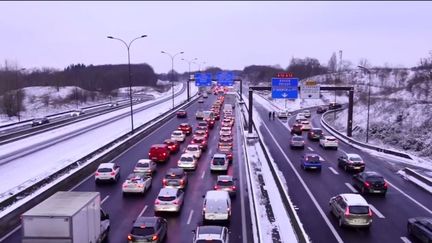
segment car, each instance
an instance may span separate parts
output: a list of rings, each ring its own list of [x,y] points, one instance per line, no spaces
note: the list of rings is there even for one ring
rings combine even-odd
[[[409,218],[407,224],[407,231],[409,236],[414,236],[412,237],[416,238],[422,242],[426,242],[428,243],[432,242],[432,217],[412,217],[414,218]]]
[[[115,107],[119,106],[118,102],[111,102],[109,105],[109,107]]]
[[[204,119],[204,112],[202,111],[197,111],[196,114],[196,118],[197,120],[201,120]]]
[[[180,110],[178,110],[176,114],[177,116],[177,118],[186,118],[187,116],[187,111],[182,109]]]
[[[200,98],[198,99],[198,103],[204,103],[204,99]]]
[[[217,178],[216,185],[215,183],[214,190],[218,190],[227,191],[231,197],[236,195],[236,188],[234,180],[235,180],[232,176],[228,175],[219,175]]]
[[[187,175],[183,169],[181,168],[170,168],[166,173],[162,181],[162,183],[163,187],[184,189],[186,187],[188,180]]]
[[[372,212],[370,207],[366,200],[359,194],[349,193],[345,193],[332,197],[329,202],[331,211],[336,217],[338,220],[338,225],[341,227],[345,226],[360,227],[365,227],[369,228],[372,223]]]
[[[48,118],[47,117],[43,117],[41,118],[37,118],[32,121],[32,127],[41,125],[46,124],[48,124],[50,122]]]
[[[294,135],[294,134],[297,135],[301,136],[303,131],[302,128],[303,127],[302,124],[299,124],[297,123],[292,125],[294,126],[291,129],[291,134]]]
[[[151,147],[148,154],[150,159],[157,162],[165,162],[169,159],[170,153],[170,149],[169,151],[168,145],[164,144],[155,144],[151,146]]]
[[[164,139],[164,144],[166,144],[171,153],[175,153],[179,151],[180,146],[178,141],[174,139],[166,139],[165,141]]]
[[[196,158],[199,159],[201,157],[202,151],[200,147],[200,145],[196,144],[190,144],[185,148],[184,153],[187,153],[192,155]]]
[[[221,136],[226,135],[230,135],[232,134],[232,130],[231,127],[221,127],[219,135]]]
[[[364,171],[353,175],[353,183],[352,181],[353,186],[358,188],[362,194],[368,193],[372,194],[373,193],[377,193],[382,195],[385,196],[388,188],[388,183],[385,181],[383,176],[377,172],[371,171]]]
[[[215,119],[214,114],[212,111],[204,111],[204,115],[203,120],[207,122],[210,129],[214,127],[215,123]]]
[[[198,121],[197,126],[197,130],[198,128],[199,127],[207,127],[210,125],[205,121]]]
[[[228,159],[226,155],[227,154],[219,153],[215,153],[212,158],[211,162],[210,163],[210,168],[211,172],[216,171],[228,171],[229,163]]]
[[[338,109],[342,108],[342,105],[338,103],[334,102],[330,102],[329,107],[328,109],[331,110]]]
[[[307,120],[303,120],[302,122],[301,120],[302,130],[304,131],[308,131],[312,128],[309,121]]]
[[[329,109],[325,106],[321,106],[317,108],[317,113],[320,114],[321,114],[327,111]]]
[[[220,136],[218,147],[220,149],[232,149],[233,147],[233,137],[230,135],[224,135]]]
[[[168,228],[167,224],[167,220],[161,217],[145,217],[139,216],[134,222],[131,230],[127,237],[128,243],[149,242],[162,242],[166,239]]]
[[[192,126],[190,124],[186,123],[181,123],[178,127],[177,131],[178,130],[181,130],[184,134],[188,135],[192,134]]]
[[[171,135],[171,139],[179,142],[184,142],[186,137],[186,134],[182,133],[184,132],[180,130],[176,130],[174,131],[173,131]]]
[[[296,116],[296,121],[298,122],[302,120],[307,120],[307,119],[304,115],[303,113],[298,113]]]
[[[208,98],[208,94],[207,93],[203,93],[202,96],[204,98]]]
[[[95,182],[97,183],[101,181],[110,181],[117,182],[120,177],[120,166],[115,163],[101,163],[95,173]]]
[[[203,243],[207,242],[224,243],[228,243],[229,241],[229,232],[227,227],[221,226],[212,225],[209,225],[205,226],[198,226],[196,230],[194,232],[193,243]]]
[[[299,136],[295,135],[291,137],[290,143],[290,147],[291,149],[298,148],[304,149],[304,146],[305,142],[302,136]]]
[[[208,138],[208,131],[204,130],[197,129],[196,131],[195,129],[194,136],[202,136],[206,138],[207,140]]]
[[[231,148],[223,147],[218,147],[218,149],[216,153],[223,154],[225,154],[227,156],[227,160],[228,159],[230,164],[232,164],[233,160],[233,151],[231,146]]]
[[[186,170],[186,169],[195,170],[197,166],[197,158],[191,154],[187,153],[185,153],[181,155],[177,163],[177,166]]]
[[[206,131],[205,132],[207,135],[208,136],[209,131],[208,126],[199,126],[195,129],[200,130]]]
[[[124,197],[126,194],[133,193],[138,193],[143,194],[150,189],[152,182],[152,178],[151,176],[147,176],[141,173],[130,173],[122,186],[122,190]]]
[[[211,222],[229,222],[231,217],[231,200],[228,192],[222,191],[211,190],[207,191],[204,197],[203,208],[202,214],[204,223]]]
[[[301,168],[305,170],[310,169],[314,169],[320,171],[321,171],[322,166],[321,164],[320,157],[318,154],[312,153],[306,153],[308,154],[304,154],[301,159]]]
[[[84,111],[81,109],[73,111],[69,114],[73,117],[76,117],[84,114]]]
[[[311,117],[311,113],[310,110],[305,110],[302,112],[305,118],[310,118]]]
[[[135,173],[142,173],[152,175],[156,170],[156,163],[153,161],[149,159],[140,159],[136,164],[133,171]]]
[[[289,115],[290,117],[290,112],[286,110],[282,110],[278,112],[277,115],[278,118],[288,118]]]
[[[357,154],[352,153],[348,153],[343,155],[338,158],[338,167],[343,169],[348,172],[349,171],[361,172],[364,171],[365,167],[365,164],[362,158]]]
[[[322,129],[318,128],[312,128],[308,131],[307,135],[308,139],[313,140],[319,140],[319,139],[323,134],[323,133]]]
[[[195,135],[192,140],[191,143],[192,144],[198,144],[200,148],[202,151],[206,151],[208,146],[207,139],[203,136],[197,136]]]
[[[228,118],[224,118],[221,123],[221,126],[224,127],[232,127],[233,125],[233,124],[232,120]]]
[[[334,136],[324,135],[320,137],[319,142],[320,146],[324,148],[325,149],[329,148],[333,148],[337,150],[338,146],[338,141]]]
[[[155,213],[164,212],[180,212],[182,206],[184,201],[184,192],[181,190],[177,188],[161,188],[159,193],[154,203],[154,209]]]

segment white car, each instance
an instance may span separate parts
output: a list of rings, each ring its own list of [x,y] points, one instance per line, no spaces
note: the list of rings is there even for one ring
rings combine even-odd
[[[283,111],[279,111],[278,114],[278,118],[289,118],[287,117],[291,114],[286,110],[281,110]]]
[[[213,171],[228,171],[229,163],[229,161],[226,154],[219,153],[215,153],[217,154],[214,154],[212,159],[210,163],[210,170]]]
[[[205,224],[205,222],[220,221],[230,221],[231,215],[231,202],[229,194],[227,191],[220,191],[212,190],[207,192],[204,198],[203,207],[203,220]]]
[[[301,120],[307,120],[307,119],[304,115],[303,113],[298,113],[296,116],[296,120],[297,122]]]
[[[310,110],[305,110],[304,109],[303,114],[306,118],[310,118],[311,117],[311,113]]]
[[[140,159],[135,166],[133,172],[138,173],[150,174],[151,176],[156,170],[156,163],[153,161],[149,159]]]
[[[232,133],[231,127],[221,127],[220,132],[219,136],[220,134],[220,136],[227,135],[231,135]]]
[[[96,183],[100,181],[112,181],[117,182],[120,176],[120,166],[114,163],[101,163],[95,173],[95,181]]]
[[[193,243],[212,242],[224,243],[228,243],[229,241],[229,232],[227,227],[221,226],[211,225],[207,225],[209,226],[198,226],[197,229],[193,232],[194,234],[194,238]]]
[[[182,154],[177,163],[177,165],[179,168],[195,170],[197,166],[197,159],[193,154],[187,153],[183,153],[185,154]]]
[[[310,122],[307,120],[303,120],[302,122],[301,120],[302,130],[310,130],[312,128]]]
[[[161,188],[159,193],[156,199],[154,204],[154,208],[155,212],[179,212],[183,204],[184,198],[184,192],[181,190],[177,188]]]
[[[201,156],[202,152],[200,146],[197,144],[189,144],[186,148],[184,152],[188,154],[190,154],[194,156],[195,158],[199,159]]]
[[[182,131],[178,130],[174,131],[173,131],[171,135],[171,139],[175,140],[179,142],[184,142],[186,137],[186,136]]]
[[[204,119],[204,111],[197,111],[196,114],[196,119]]]
[[[84,114],[84,111],[80,109],[81,110],[78,110],[72,111],[70,115],[73,117],[79,116]]]
[[[127,178],[124,183],[123,182],[122,189],[123,195],[125,195],[128,193],[138,193],[143,194],[150,189],[152,182],[152,177],[143,175],[144,174],[138,173],[131,173]]]
[[[330,136],[326,135],[328,136],[321,136],[319,142],[321,147],[325,148],[323,149],[329,148],[333,148],[337,149],[338,147],[338,141],[334,136]]]

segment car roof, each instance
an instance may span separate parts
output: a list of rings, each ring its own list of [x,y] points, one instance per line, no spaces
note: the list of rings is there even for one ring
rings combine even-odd
[[[101,163],[98,168],[113,168],[115,164],[113,163]]]
[[[143,174],[139,173],[130,173],[127,178],[129,181],[129,179],[140,178],[145,178],[145,176]]]
[[[137,163],[149,163],[153,160],[147,159],[140,159],[140,161],[139,159]]]
[[[140,227],[144,225],[146,226],[144,227],[153,227],[155,226],[158,219],[158,217],[138,217],[134,223],[133,227]]]
[[[194,155],[193,155],[189,153],[184,153],[179,157],[190,157],[194,158]]]
[[[217,177],[217,181],[223,181],[227,180],[228,181],[232,181],[233,179],[233,177],[229,175],[220,175]]]
[[[215,153],[213,156],[213,158],[217,157],[221,158],[220,157],[226,158],[226,154],[220,153]]]
[[[315,157],[315,156],[319,157],[320,156],[316,153],[307,153],[303,155],[306,157]]]
[[[209,225],[207,226],[198,226],[196,231],[197,233],[197,238],[202,239],[206,239],[210,238],[211,239],[220,239],[221,235],[223,231],[224,227],[220,226]]]
[[[383,177],[380,173],[373,171],[364,171],[363,174],[367,176],[372,176]]]
[[[324,138],[335,138],[336,140],[336,137],[329,135],[325,135]]]
[[[187,147],[187,148],[192,147],[198,147],[199,149],[199,145],[195,144],[189,144]]]
[[[360,155],[353,153],[347,153],[347,155],[346,153],[347,157],[360,157]]]
[[[223,200],[229,198],[229,195],[227,191],[210,190],[206,192],[206,198],[209,198],[219,200]]]
[[[340,194],[346,203],[350,206],[369,206],[369,205],[365,199],[359,194],[351,193],[343,193],[345,194]]]
[[[159,192],[158,196],[176,196],[177,192],[180,189],[174,188],[161,188],[160,192]]]
[[[187,123],[181,123],[180,126],[189,126],[189,124]]]
[[[170,168],[167,172],[166,174],[168,175],[173,174],[183,174],[184,172],[185,171],[181,168]]]
[[[312,128],[311,131],[322,131],[322,129],[320,128]]]

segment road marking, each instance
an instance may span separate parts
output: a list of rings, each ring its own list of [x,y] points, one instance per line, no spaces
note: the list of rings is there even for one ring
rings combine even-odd
[[[205,179],[204,178],[206,171],[203,171],[201,178],[201,179]]]
[[[389,185],[397,190],[402,194],[419,206],[425,210],[430,214],[432,214],[432,211],[410,196],[394,185],[388,181],[386,180]]]
[[[191,210],[187,221],[187,224],[190,224],[194,210]]]
[[[376,215],[380,218],[385,218],[385,216],[381,213],[371,204],[369,204],[369,206]]]
[[[141,217],[148,207],[148,205],[145,205],[145,206],[138,216],[139,217]]]
[[[355,193],[359,193],[358,192],[351,184],[347,183],[344,184],[353,192]]]
[[[413,243],[406,237],[400,237],[403,242],[406,243]]]
[[[109,195],[107,195],[101,202],[102,205],[109,197]]]
[[[339,243],[343,243],[342,239],[332,224],[329,220],[325,213],[318,203],[316,199],[296,169],[296,168],[284,152],[284,151],[275,138],[265,123],[262,123],[263,126],[267,131],[286,160],[289,164],[292,169],[292,170],[296,175],[299,180],[309,196],[329,228]]]
[[[311,147],[307,147],[310,151],[314,151]]]
[[[330,167],[328,167],[330,171],[332,171],[334,174],[339,175],[339,171],[338,173],[334,168]]]
[[[17,231],[23,226],[21,225],[18,226],[10,232],[0,239],[0,242],[2,242],[11,235],[15,233]]]

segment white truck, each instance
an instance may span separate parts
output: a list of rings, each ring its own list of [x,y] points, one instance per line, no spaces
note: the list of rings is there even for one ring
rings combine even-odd
[[[23,234],[22,243],[97,243],[102,242],[107,239],[110,226],[109,214],[104,213],[100,206],[101,202],[99,192],[90,192],[60,191],[50,197],[26,212],[22,216],[22,229]]]
[[[230,91],[225,94],[223,110],[224,112],[227,111],[231,111],[231,112],[235,109],[235,105],[237,97],[237,96],[236,92],[232,91]]]

